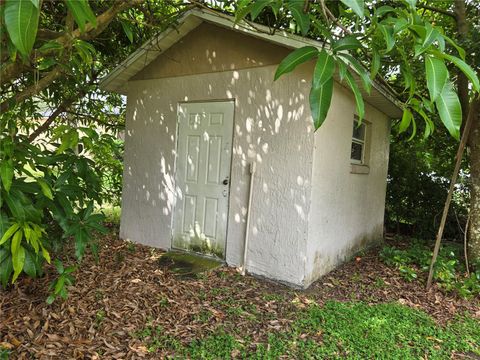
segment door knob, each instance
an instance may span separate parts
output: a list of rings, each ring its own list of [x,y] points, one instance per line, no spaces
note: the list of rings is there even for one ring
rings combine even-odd
[[[222,183],[224,184],[222,185],[228,185],[229,183],[229,179],[227,178],[225,179],[224,179]]]

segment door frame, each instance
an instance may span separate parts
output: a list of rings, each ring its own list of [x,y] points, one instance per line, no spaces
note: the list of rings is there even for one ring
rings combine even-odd
[[[232,129],[229,177],[227,206],[226,221],[226,234],[223,258],[221,259],[205,254],[194,252],[197,255],[211,259],[213,258],[220,261],[226,262],[226,258],[228,243],[229,219],[229,215],[231,203],[231,196],[230,196],[232,185],[232,178],[233,150],[235,130],[235,126],[236,102],[235,98],[228,98],[226,99],[194,100],[188,101],[178,101],[175,114],[176,118],[175,125],[175,145],[174,149],[175,151],[173,171],[174,197],[174,205],[171,211],[171,218],[170,225],[171,229],[170,234],[170,250],[192,253],[193,252],[183,249],[177,248],[173,246],[174,241],[175,223],[175,215],[177,204],[177,193],[176,189],[177,179],[178,154],[179,134],[179,110],[182,105],[205,103],[233,103]]]

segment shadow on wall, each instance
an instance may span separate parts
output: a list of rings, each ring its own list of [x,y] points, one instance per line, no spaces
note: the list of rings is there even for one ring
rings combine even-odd
[[[309,84],[299,77],[287,76],[274,83],[273,76],[276,66],[158,79],[133,81],[129,85],[138,91],[129,93],[127,120],[124,189],[124,216],[123,223],[128,222],[125,234],[134,240],[135,227],[150,224],[162,224],[165,237],[171,237],[171,218],[174,210],[176,198],[184,195],[175,183],[176,129],[178,103],[192,101],[235,100],[234,128],[232,154],[229,217],[229,235],[237,238],[235,247],[242,251],[240,240],[244,238],[245,225],[248,203],[249,163],[256,162],[257,168],[253,193],[250,235],[263,240],[252,243],[252,249],[263,262],[278,261],[280,266],[285,265],[285,254],[294,251],[305,251],[300,245],[306,238],[309,203],[313,140],[313,130],[307,108]],[[207,62],[212,63],[216,52],[206,50]],[[144,237],[153,236],[152,240],[139,241],[153,245],[158,234],[145,234]],[[276,245],[282,245],[285,249],[279,250]],[[268,255],[273,259],[261,258]]]

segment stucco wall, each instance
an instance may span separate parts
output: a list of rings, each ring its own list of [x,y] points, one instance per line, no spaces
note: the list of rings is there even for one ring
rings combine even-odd
[[[226,255],[227,264],[240,266],[243,253],[249,182],[249,163],[255,161],[257,165],[251,213],[251,227],[247,269],[253,273],[298,285],[302,284],[305,266],[313,140],[313,134],[308,112],[308,102],[309,81],[304,80],[310,73],[310,68],[305,67],[298,72],[273,83],[273,76],[276,65],[256,68],[196,75],[147,80],[129,81],[126,129],[124,184],[122,210],[121,237],[145,244],[166,249],[170,247],[172,216],[175,194],[174,158],[176,139],[177,103],[184,101],[201,101],[235,99],[235,116],[229,214]]]
[[[368,122],[367,140],[369,156],[369,174],[351,173],[352,168],[350,159],[353,119],[356,112],[354,98],[351,92],[335,82],[333,99],[326,121],[314,135],[314,162],[312,172],[312,189],[309,219],[307,252],[309,256],[307,262],[305,283],[307,285],[336,266],[373,241],[381,240],[383,235],[384,210],[388,164],[389,135],[390,125],[387,116],[366,103],[366,118]]]
[[[247,269],[252,273],[304,287],[334,267],[370,241],[380,239],[382,235],[388,154],[389,123],[385,114],[366,104],[366,118],[369,122],[369,174],[351,174],[350,153],[353,116],[355,112],[354,98],[350,91],[335,82],[332,104],[326,122],[314,135],[312,128],[308,100],[313,63],[303,65],[274,83],[273,74],[279,61],[288,53],[286,49],[204,23],[163,54],[128,82],[124,183],[120,236],[131,240],[167,250],[171,246],[173,209],[175,205],[175,160],[177,108],[179,102],[235,99],[235,111],[226,256],[227,263],[234,266],[241,265],[245,240],[249,179],[249,164],[255,160],[257,167],[254,184]]]
[[[250,68],[278,64],[291,50],[233,31],[226,30],[212,24],[203,23],[166,51],[132,78],[132,80],[140,80],[207,73]]]

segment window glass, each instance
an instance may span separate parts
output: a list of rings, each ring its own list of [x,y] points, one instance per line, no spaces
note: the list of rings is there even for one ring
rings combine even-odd
[[[357,120],[354,120],[353,125],[353,138],[355,139],[362,140],[362,142],[365,138],[365,124],[363,123],[359,125]]]
[[[362,162],[363,154],[363,145],[355,142],[352,142],[351,153],[351,160],[354,160],[358,162]]]
[[[366,123],[358,124],[358,119],[354,119],[353,124],[352,140],[351,151],[351,159],[352,163],[360,164],[364,163],[365,139],[366,131]]]

